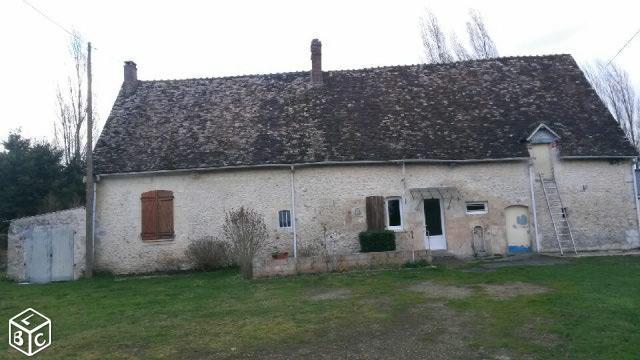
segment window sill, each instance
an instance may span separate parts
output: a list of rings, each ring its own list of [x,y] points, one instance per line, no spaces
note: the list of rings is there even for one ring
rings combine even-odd
[[[387,228],[389,227],[385,228],[385,230],[386,230],[398,233],[403,233],[408,231],[403,228]]]
[[[174,241],[175,239],[175,235],[174,237],[168,238],[156,239],[152,239],[142,240],[142,243],[151,245],[156,244],[169,243]]]

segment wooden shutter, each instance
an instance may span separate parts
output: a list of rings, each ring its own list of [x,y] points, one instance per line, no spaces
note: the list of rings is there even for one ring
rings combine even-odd
[[[150,191],[142,194],[141,199],[141,208],[142,230],[141,236],[143,240],[153,240],[157,238],[157,200],[156,191]]]
[[[153,240],[171,238],[174,236],[173,225],[173,195],[171,191],[161,190],[144,192],[141,197],[142,225],[142,231],[141,236],[143,240]]]
[[[385,228],[385,204],[384,197],[380,196],[370,196],[366,198],[366,210],[367,230],[381,230]]]
[[[173,195],[171,191],[159,190],[157,193],[157,207],[158,219],[157,226],[158,232],[157,237],[160,239],[172,238],[174,234],[173,227]]]

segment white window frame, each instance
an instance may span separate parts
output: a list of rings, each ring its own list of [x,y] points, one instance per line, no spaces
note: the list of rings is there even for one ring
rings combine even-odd
[[[469,215],[478,215],[487,214],[488,212],[488,202],[486,201],[467,201],[469,202],[465,202],[465,213]],[[484,206],[484,210],[468,210],[468,205],[482,205]]]
[[[404,228],[404,221],[403,217],[404,213],[403,198],[400,196],[385,197],[385,215],[386,229],[393,231],[402,231]],[[399,200],[400,222],[400,226],[390,226],[389,223],[389,206],[388,208],[389,201],[394,200]]]
[[[292,212],[290,209],[282,209],[278,211],[277,221],[277,225],[279,229],[291,229],[292,227],[292,220],[291,216]],[[283,212],[288,212],[289,222],[288,220],[289,226],[281,226],[280,219],[280,214]]]

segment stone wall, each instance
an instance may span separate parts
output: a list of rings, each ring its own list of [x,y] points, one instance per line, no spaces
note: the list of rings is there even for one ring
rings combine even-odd
[[[190,266],[185,257],[185,251],[191,241],[207,236],[220,237],[225,212],[243,206],[255,209],[265,217],[269,232],[269,242],[263,255],[270,253],[274,246],[279,246],[281,251],[289,251],[292,240],[291,229],[278,229],[278,211],[291,208],[290,170],[241,170],[208,173],[174,174],[146,176],[102,178],[97,184],[95,258],[96,269],[119,273],[141,273],[165,270],[178,264],[184,269]],[[174,195],[174,238],[163,241],[141,241],[141,212],[140,197],[142,193],[150,190],[171,190]]]
[[[555,158],[553,164],[555,177],[570,223],[578,251],[598,250],[627,249],[640,247],[633,181],[634,174],[630,160],[621,161],[567,160],[560,161]],[[559,251],[545,199],[540,186],[540,180],[535,179],[536,201],[542,252],[555,252]]]
[[[82,207],[72,209],[48,213],[35,216],[16,219],[11,222],[8,235],[7,262],[7,276],[11,279],[17,281],[26,281],[27,277],[25,243],[26,239],[36,226],[46,227],[69,226],[74,230],[74,278],[77,279],[83,275],[85,270],[85,209]]]
[[[359,252],[358,234],[366,229],[365,197],[370,196],[399,196],[403,198],[403,228],[396,233],[398,251],[425,250],[423,200],[413,189],[444,187],[456,189],[443,200],[447,252],[460,257],[471,257],[474,227],[482,227],[488,254],[504,254],[507,250],[505,208],[518,205],[527,207],[532,220],[529,161],[505,162],[457,164],[404,164],[368,165],[341,165],[295,168],[294,179],[298,251],[300,256],[307,257],[325,253],[331,255],[344,255]],[[96,266],[100,269],[121,273],[162,271],[179,264],[183,269],[190,266],[183,254],[191,241],[206,236],[220,237],[225,211],[242,206],[253,208],[265,217],[269,233],[269,243],[259,256],[265,256],[275,249],[293,254],[293,229],[278,229],[278,210],[291,209],[291,170],[286,168],[236,170],[150,175],[104,177],[97,184]],[[554,171],[582,249],[613,249],[638,247],[638,230],[630,162],[555,160]],[[145,242],[141,240],[140,195],[148,190],[169,190],[174,192],[174,220],[175,238],[164,241]],[[548,212],[539,191],[539,183],[535,181],[539,229],[541,233],[549,226]],[[487,214],[471,215],[464,212],[467,201],[487,201]],[[542,251],[557,251],[548,238],[542,238]],[[530,220],[530,243],[535,250],[534,222]]]
[[[358,233],[366,230],[365,197],[374,195],[388,197],[399,196],[404,198],[403,229],[397,232],[398,250],[416,250],[425,249],[423,201],[420,195],[412,193],[412,189],[439,187],[455,188],[455,193],[445,196],[443,205],[447,250],[458,256],[472,256],[471,240],[473,227],[482,226],[490,253],[506,253],[504,209],[512,205],[530,206],[530,197],[527,162],[483,163],[459,165],[405,164],[404,181],[402,165],[314,167],[296,170],[296,213],[298,220],[298,243],[302,246],[309,244],[325,244],[330,254],[349,254],[359,251]],[[488,201],[489,210],[487,214],[469,216],[465,211],[466,201]]]
[[[294,175],[298,247],[301,256],[312,256],[321,252],[334,255],[355,253],[359,250],[358,233],[366,230],[365,211],[365,198],[372,195],[387,196],[400,196],[404,198],[403,229],[397,232],[398,250],[424,250],[424,219],[421,196],[410,193],[411,189],[444,186],[456,188],[456,193],[444,202],[445,228],[449,252],[459,256],[472,256],[471,244],[472,229],[482,225],[491,253],[504,253],[506,249],[504,222],[504,209],[512,204],[528,206],[530,198],[527,161],[457,165],[407,164],[403,172],[402,165],[332,166],[297,168]],[[293,254],[292,229],[278,229],[278,210],[291,209],[291,169],[255,169],[141,176],[103,177],[97,184],[96,264],[98,268],[118,273],[149,272],[166,269],[169,264],[181,263],[183,268],[190,267],[183,254],[190,242],[204,236],[220,236],[225,211],[242,206],[254,208],[264,216],[269,232],[269,243],[262,255],[268,255],[273,248]],[[174,192],[174,220],[175,238],[165,241],[146,242],[141,240],[140,195],[148,190],[169,190]],[[481,215],[465,215],[465,201],[489,201],[489,213]]]
[[[284,276],[308,273],[341,272],[356,269],[365,269],[389,266],[400,266],[407,263],[427,259],[427,251],[423,250],[411,251],[404,250],[398,251],[363,253],[307,257],[280,259],[265,258],[257,259],[253,262],[253,275],[257,278],[263,277]]]

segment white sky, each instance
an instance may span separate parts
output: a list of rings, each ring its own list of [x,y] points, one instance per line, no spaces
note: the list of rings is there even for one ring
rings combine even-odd
[[[444,28],[456,30],[462,39],[469,7],[480,10],[502,56],[570,53],[581,63],[598,58],[608,60],[640,27],[640,1],[546,1],[417,0],[403,1],[276,1],[165,1],[29,0],[32,4],[66,27],[78,29],[97,49],[94,53],[94,100],[101,127],[107,117],[123,78],[122,61],[131,59],[137,62],[139,79],[168,79],[306,70],[310,68],[309,43],[316,36],[323,43],[323,69],[328,70],[417,63],[422,59],[418,22],[426,7],[434,10]],[[69,36],[19,0],[1,0],[0,5],[0,37],[4,49],[0,55],[0,139],[5,139],[10,129],[22,128],[25,136],[52,139],[56,113],[55,94],[57,84],[65,84],[70,62],[68,51]],[[635,83],[640,85],[640,41],[639,35],[616,60],[629,71]]]

